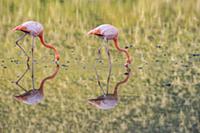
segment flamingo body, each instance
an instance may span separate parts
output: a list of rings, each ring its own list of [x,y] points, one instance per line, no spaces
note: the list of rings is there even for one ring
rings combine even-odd
[[[117,28],[109,24],[103,24],[95,28],[88,32],[89,35],[93,34],[104,38],[108,40],[112,40],[116,38],[117,38],[118,34],[118,32]]]
[[[88,100],[89,104],[90,104],[100,109],[106,109],[104,110],[109,109],[116,107],[115,106],[117,105],[118,101],[117,97],[112,94],[106,94],[108,95],[103,95],[98,97],[94,99],[90,99]]]
[[[118,40],[118,29],[115,27],[109,24],[103,24],[93,29],[88,32],[88,35],[96,35],[104,39],[109,40],[113,40],[114,42],[114,44],[117,50],[121,52],[125,53],[127,60],[125,66],[129,66],[127,65],[131,64],[131,58],[127,50],[122,48],[120,48]]]
[[[55,47],[54,47],[50,44],[48,44],[45,42],[43,33],[44,29],[41,23],[34,21],[29,21],[22,23],[23,24],[16,26],[14,29],[13,27],[13,31],[17,30],[19,31],[23,31],[21,32],[27,33],[34,37],[39,37],[40,40],[43,45],[47,48],[53,49],[55,54],[55,62],[59,61],[60,57],[59,53]]]
[[[35,37],[40,35],[43,31],[44,28],[43,28],[42,24],[38,23],[40,22],[32,21],[29,21],[25,22],[20,25],[15,27],[13,30],[17,30],[22,31],[26,33],[28,33]]]

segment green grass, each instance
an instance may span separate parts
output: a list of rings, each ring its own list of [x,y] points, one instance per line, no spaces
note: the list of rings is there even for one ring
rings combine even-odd
[[[35,1],[27,0],[1,0],[0,3],[0,58],[0,132],[5,133],[12,133],[16,132],[21,133],[57,132],[74,133],[132,133],[181,132],[191,132],[195,133],[200,132],[200,57],[194,54],[200,54],[200,0],[103,0],[39,0]],[[40,22],[44,25],[46,40],[51,43],[60,51],[61,57],[60,63],[61,67],[59,73],[55,79],[46,83],[45,88],[45,99],[40,103],[34,106],[29,106],[18,102],[13,99],[13,95],[19,94],[24,92],[11,83],[15,80],[19,74],[25,70],[25,57],[15,45],[15,40],[22,34],[18,32],[13,33],[10,29],[28,20],[35,20]],[[132,75],[128,83],[120,87],[120,102],[114,109],[105,111],[96,109],[87,104],[87,99],[95,97],[99,95],[100,91],[96,82],[93,67],[95,60],[97,49],[101,44],[102,40],[95,37],[90,37],[86,35],[87,31],[103,23],[109,23],[115,25],[120,30],[119,39],[121,47],[130,46],[129,51],[133,59],[131,67],[132,71]],[[52,62],[53,58],[53,52],[40,45],[37,38],[35,57],[37,62],[36,67],[36,85],[39,86],[40,80],[52,73],[55,66]],[[112,42],[109,42],[113,64],[113,69],[111,81],[111,89],[118,80],[122,79],[124,70],[123,66],[124,60],[123,56],[114,49]],[[105,87],[107,71],[107,59],[104,52],[104,66],[98,65],[101,74],[101,78]],[[27,88],[31,88],[30,73],[20,82]],[[30,54],[30,46],[31,40],[28,36],[22,44]]]

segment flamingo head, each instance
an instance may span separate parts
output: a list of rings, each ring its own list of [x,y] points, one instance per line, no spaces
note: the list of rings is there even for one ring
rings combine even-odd
[[[28,31],[28,30],[25,26],[19,25],[20,26],[16,26],[16,27],[12,29],[12,31],[16,31],[16,30],[25,32],[26,33],[30,33],[30,31]]]
[[[57,54],[56,52],[55,59],[56,64],[58,64],[59,60],[60,60],[60,56],[58,52]]]
[[[100,109],[109,109],[113,108],[117,105],[118,101],[117,97],[115,95],[111,94],[106,94],[108,95],[103,95],[98,97],[94,99],[89,99],[88,102],[90,104],[93,106],[94,106]]]

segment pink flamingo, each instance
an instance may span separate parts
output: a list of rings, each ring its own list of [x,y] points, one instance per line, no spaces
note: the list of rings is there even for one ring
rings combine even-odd
[[[108,40],[113,40],[114,42],[114,44],[117,50],[121,52],[124,52],[127,58],[127,60],[125,66],[129,65],[130,63],[131,65],[131,59],[129,54],[127,50],[119,47],[118,36],[118,32],[117,28],[109,24],[103,24],[93,29],[88,32],[89,35],[96,35],[102,38],[107,41]]]
[[[34,58],[33,60],[34,56],[33,58],[34,54],[33,56],[34,48],[34,41],[35,37],[39,37],[40,40],[42,44],[46,47],[54,50],[55,56],[55,62],[58,63],[60,56],[58,52],[55,47],[54,48],[51,44],[47,44],[44,39],[43,30],[43,26],[39,22],[33,21],[28,21],[21,24],[22,25],[16,26],[13,30],[13,31],[18,30],[23,32],[26,34],[22,35],[18,40],[17,38],[16,44],[23,52],[26,55],[27,59],[27,68],[26,70],[15,83],[21,88],[25,90],[20,84],[19,86],[19,82],[24,76],[30,68],[29,63],[28,65],[29,60],[29,56],[28,55],[25,51],[24,48],[19,45],[19,41],[23,39],[27,34],[28,36],[28,34],[32,36],[32,50],[31,48],[32,54],[32,83],[33,89],[35,88],[34,85]]]
[[[27,104],[31,105],[39,103],[44,97],[44,85],[46,81],[54,78],[57,74],[59,70],[59,66],[57,63],[57,66],[55,70],[52,75],[49,76],[45,78],[41,81],[39,89],[32,89],[28,91],[23,94],[16,96],[13,97],[18,101],[20,101]]]
[[[109,24],[103,24],[93,29],[88,32],[89,35],[96,35],[104,39],[104,41],[113,40],[116,48],[117,48],[118,51],[123,52],[124,52],[127,58],[127,60],[125,65],[127,68],[130,63],[131,65],[131,59],[129,55],[127,50],[119,47],[118,36],[118,32],[117,28]],[[112,66],[111,65],[111,59],[108,47],[105,45],[104,45],[106,49],[106,52],[108,56],[109,66],[109,71],[107,79],[107,95],[108,93],[109,83],[110,79]],[[100,58],[101,50],[101,46],[98,50],[98,54]],[[105,94],[100,84],[100,82],[98,82],[98,83],[102,90],[104,94]]]
[[[127,82],[130,76],[131,69],[128,67],[126,67],[127,71],[125,74],[126,75],[127,75],[125,79],[117,83],[114,88],[114,92],[110,94],[104,94],[94,99],[89,99],[88,101],[90,105],[91,103],[91,105],[96,107],[100,109],[109,109],[113,108],[117,105],[118,101],[118,89],[120,85]],[[98,79],[98,83],[100,82]],[[98,75],[97,76],[98,78]]]

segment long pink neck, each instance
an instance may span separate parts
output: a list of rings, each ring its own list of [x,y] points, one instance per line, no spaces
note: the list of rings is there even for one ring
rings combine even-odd
[[[39,36],[41,43],[46,47],[54,50],[55,56],[55,61],[58,61],[60,57],[59,53],[58,53],[57,49],[50,44],[48,44],[45,42],[43,32],[42,32]]]
[[[124,52],[127,58],[127,63],[130,64],[131,64],[131,59],[129,54],[126,49],[120,48],[119,45],[118,38],[116,38],[112,41],[114,41],[115,47],[116,47],[118,51],[123,52]]]
[[[126,83],[128,80],[130,76],[131,69],[127,67],[126,66],[127,70],[127,75],[125,79],[119,82],[115,85],[114,92],[114,96],[117,96],[118,92],[118,89],[120,85]]]
[[[43,79],[40,84],[39,90],[41,90],[43,92],[44,85],[46,81],[54,78],[57,74],[59,70],[59,65],[57,65],[56,69],[53,74]]]

